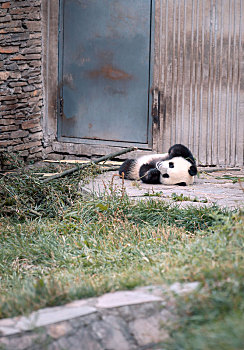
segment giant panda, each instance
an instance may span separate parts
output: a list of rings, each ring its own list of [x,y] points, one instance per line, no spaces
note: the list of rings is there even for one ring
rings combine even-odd
[[[137,159],[128,159],[119,167],[119,175],[124,177],[125,179],[136,180],[141,180],[145,183],[152,184],[177,185],[182,186],[191,185],[194,181],[194,177],[197,173],[197,166],[191,151],[185,146],[181,144],[176,144],[169,148],[168,153],[160,154],[154,154],[142,156]]]

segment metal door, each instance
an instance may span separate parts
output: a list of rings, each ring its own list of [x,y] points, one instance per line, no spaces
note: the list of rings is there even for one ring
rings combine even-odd
[[[160,38],[159,43],[160,59],[158,73],[159,80],[158,85],[161,95],[161,143],[163,150],[167,150],[169,146],[177,142],[181,142],[189,146],[200,163],[207,165],[243,165],[244,123],[244,96],[243,53],[244,37],[243,32],[244,0],[158,0],[156,12],[160,16],[159,24]]]
[[[152,0],[62,0],[60,4],[61,8],[59,56],[60,112],[58,120],[58,129],[59,139],[75,142],[90,142],[96,140],[113,145],[137,144],[146,148],[151,145],[151,132],[149,112],[150,68],[152,13]]]

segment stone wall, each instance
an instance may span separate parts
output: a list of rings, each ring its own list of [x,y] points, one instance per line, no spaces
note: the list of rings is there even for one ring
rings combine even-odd
[[[17,152],[25,159],[37,159],[42,157],[42,139],[43,137],[41,124],[42,110],[42,85],[41,64],[42,44],[41,21],[41,0],[27,0],[23,1],[17,0],[0,0],[0,151]]]
[[[64,349],[75,350],[79,349],[106,350],[142,350],[163,349],[170,338],[170,331],[178,327],[179,323],[179,315],[177,311],[177,304],[175,296],[181,296],[191,293],[196,293],[200,286],[198,282],[194,282],[181,284],[177,282],[170,286],[151,286],[138,288],[132,291],[120,291],[106,294],[97,298],[92,298],[74,301],[66,305],[46,308],[32,313],[28,316],[17,317],[0,320],[0,348],[7,350],[51,350]]]

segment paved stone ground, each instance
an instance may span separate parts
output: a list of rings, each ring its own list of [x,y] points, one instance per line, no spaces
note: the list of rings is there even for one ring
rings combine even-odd
[[[159,343],[168,340],[168,329],[177,326],[177,316],[175,304],[175,295],[179,295],[196,292],[200,287],[197,281],[183,284],[175,283],[170,286],[153,286],[138,288],[132,291],[122,291],[106,294],[100,297],[74,301],[63,306],[43,309],[33,313],[27,317],[17,317],[0,320],[0,349],[15,350],[134,350],[163,350]]]
[[[244,199],[244,182],[237,182],[238,177],[243,180],[244,176],[244,169],[236,170],[228,169],[230,170],[212,171],[216,169],[206,169],[202,168],[199,177],[195,177],[195,182],[193,185],[184,187],[178,186],[151,185],[136,181],[124,180],[124,187],[128,196],[137,200],[147,199],[153,197],[172,202],[172,197],[175,198],[173,202],[183,206],[193,205],[198,206],[216,204],[221,207],[225,208],[234,209],[239,207],[243,207]],[[102,174],[97,177],[87,185],[84,186],[85,190],[93,191],[101,195],[110,188],[112,183],[114,189],[120,190],[123,185],[122,181],[119,177],[117,172],[109,172],[106,174]],[[176,200],[179,195],[185,197],[183,201]]]

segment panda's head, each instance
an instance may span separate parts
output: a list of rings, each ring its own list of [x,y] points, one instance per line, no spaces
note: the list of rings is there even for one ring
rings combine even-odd
[[[182,157],[174,157],[174,158],[167,160],[161,161],[156,164],[157,169],[161,172],[160,178],[160,182],[163,184],[172,185],[179,185],[184,186],[193,184],[194,180],[194,175],[198,174],[197,173],[197,168],[195,164],[190,160],[188,160]]]

